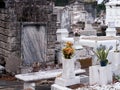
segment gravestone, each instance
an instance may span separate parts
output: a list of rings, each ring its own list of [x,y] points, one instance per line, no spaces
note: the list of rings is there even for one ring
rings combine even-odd
[[[38,24],[34,23],[32,24],[28,23],[23,26],[22,35],[21,41],[22,45],[21,44],[22,49],[21,54],[22,52],[23,64],[27,65],[31,65],[35,62],[46,62],[46,58],[47,56],[46,57],[47,47],[47,40],[46,36],[47,38],[45,31],[46,33],[46,29],[45,25]]]

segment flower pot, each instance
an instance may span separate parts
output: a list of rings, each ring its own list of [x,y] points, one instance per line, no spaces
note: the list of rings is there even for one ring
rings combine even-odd
[[[108,62],[108,60],[100,60],[100,65],[102,66],[106,66]]]

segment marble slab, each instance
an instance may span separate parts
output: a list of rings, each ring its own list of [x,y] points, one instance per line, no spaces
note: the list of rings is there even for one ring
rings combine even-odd
[[[45,79],[55,78],[56,77],[62,73],[62,69],[58,69],[56,70],[42,71],[31,73],[23,74],[19,74],[15,75],[15,77],[23,81],[27,82],[40,80]],[[75,74],[83,73],[86,71],[83,69],[77,69],[76,71],[75,69]]]

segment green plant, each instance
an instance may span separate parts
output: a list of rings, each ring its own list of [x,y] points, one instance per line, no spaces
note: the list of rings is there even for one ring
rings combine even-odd
[[[110,46],[109,48],[106,48],[106,46],[101,44],[98,48],[97,46],[97,50],[93,52],[96,54],[98,58],[98,60],[101,60],[99,61],[103,60],[107,60],[107,58],[109,51],[114,47]]]
[[[106,10],[105,3],[103,1],[102,3],[97,5],[96,10],[97,8],[97,14],[98,16],[103,9],[105,11]]]

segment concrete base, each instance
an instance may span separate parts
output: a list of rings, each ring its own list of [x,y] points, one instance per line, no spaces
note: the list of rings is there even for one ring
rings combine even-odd
[[[67,87],[56,84],[51,85],[51,90],[73,90]],[[85,75],[80,75],[78,78],[80,79],[78,79],[80,81],[80,83],[88,83],[89,80],[89,77]],[[80,78],[79,77],[80,77]],[[60,79],[59,80],[60,80]],[[62,82],[61,82],[62,83]],[[74,85],[74,84],[73,84]]]
[[[56,84],[54,84],[51,86],[51,90],[73,90],[66,87],[61,86]]]
[[[80,83],[83,84],[89,84],[89,76],[85,75],[80,75]]]
[[[90,66],[89,69],[89,84],[92,85],[97,84],[103,86],[101,85],[106,85],[112,83],[113,81],[112,72],[111,65],[109,65],[102,67],[99,65],[94,66],[96,65],[92,66]]]
[[[22,90],[30,90],[28,89],[32,90],[35,90],[35,83],[33,83],[25,82],[24,85],[24,89]]]
[[[61,78],[56,78],[55,83],[56,84],[62,86],[68,86],[80,83],[80,76],[75,76],[75,78],[68,79],[64,79],[60,77]]]

